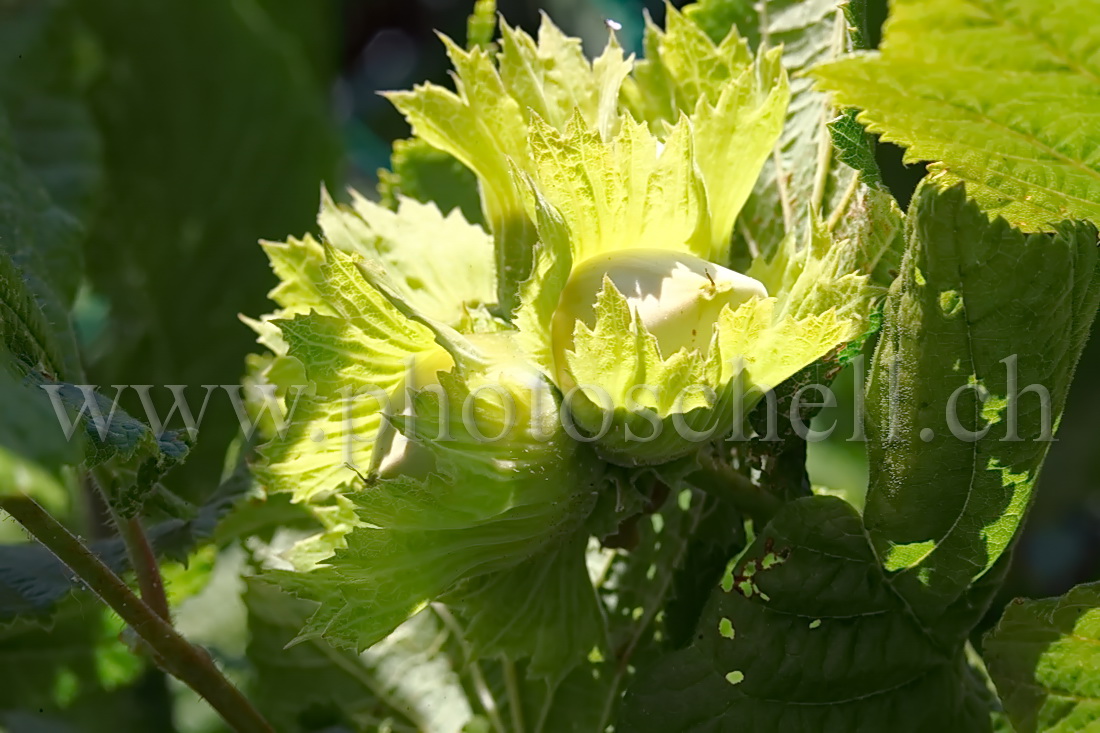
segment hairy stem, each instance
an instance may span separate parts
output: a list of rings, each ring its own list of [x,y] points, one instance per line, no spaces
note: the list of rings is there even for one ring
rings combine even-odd
[[[273,733],[273,728],[241,693],[221,672],[207,653],[186,640],[172,626],[132,592],[128,586],[76,537],[32,499],[24,496],[0,500],[0,507],[15,519],[108,606],[118,614],[148,646],[155,661],[163,670],[181,680],[207,701],[233,729],[241,733]]]
[[[100,466],[90,472],[93,482],[98,488],[124,542],[129,560],[137,581],[142,600],[162,618],[170,622],[170,611],[163,581],[156,555],[138,518],[124,518],[114,508],[111,503],[115,478]]]
[[[124,540],[135,574],[142,600],[158,615],[170,623],[170,611],[163,580],[155,553],[139,519],[135,517],[128,520],[120,520],[119,530]]]

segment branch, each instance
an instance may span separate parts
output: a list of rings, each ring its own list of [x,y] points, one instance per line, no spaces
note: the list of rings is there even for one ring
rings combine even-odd
[[[132,592],[128,586],[76,537],[30,497],[10,497],[0,500],[0,507],[14,518],[39,542],[49,550],[105,603],[120,616],[149,647],[158,666],[185,683],[202,697],[239,733],[273,733],[273,728],[231,682],[221,672],[207,653],[186,640],[162,617],[155,612]]]
[[[142,600],[155,612],[170,623],[170,610],[158,561],[138,517],[125,518],[114,508],[112,501],[115,494],[115,485],[113,476],[101,467],[92,470],[89,474],[93,484],[98,490],[113,519],[119,534],[124,542],[129,560],[137,581]]]

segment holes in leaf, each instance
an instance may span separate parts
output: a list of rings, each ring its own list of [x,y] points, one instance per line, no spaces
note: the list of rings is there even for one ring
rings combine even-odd
[[[731,640],[735,638],[735,631],[731,620],[727,618],[722,618],[719,622],[718,628],[721,636]]]

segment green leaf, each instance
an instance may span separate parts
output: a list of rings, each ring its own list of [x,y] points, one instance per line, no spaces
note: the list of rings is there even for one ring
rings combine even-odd
[[[928,185],[917,192],[910,216],[906,258],[885,307],[885,321],[867,388],[870,484],[865,513],[868,530],[887,568],[897,572],[892,584],[908,599],[919,618],[934,620],[1008,550],[1024,519],[1054,429],[1059,420],[1074,369],[1100,301],[1096,228],[1085,224],[1065,224],[1053,235],[1025,236],[1001,220],[992,222],[956,188],[941,194]],[[1046,395],[1022,394],[1031,385]]]
[[[855,509],[835,497],[807,497],[785,505],[714,590],[690,647],[664,656],[642,670],[624,702],[618,728],[638,732],[735,730],[837,733],[941,730],[952,733],[976,733],[989,730],[989,716],[962,651],[966,627],[980,619],[985,604],[978,602],[960,611],[959,624],[951,632],[933,635],[916,620],[882,568]]]
[[[73,591],[87,590],[73,578],[71,572],[49,551],[38,544],[0,545],[0,625],[14,618],[31,617],[41,620],[51,616],[58,605]],[[213,540],[215,528],[245,494],[252,490],[253,480],[243,460],[235,472],[222,483],[206,503],[197,510],[192,518],[166,520],[147,527],[147,534],[158,556],[184,563],[195,548]],[[129,559],[123,541],[118,537],[89,543],[91,548],[109,568],[120,575],[129,569]]]
[[[484,225],[476,176],[455,158],[418,138],[394,141],[391,157],[391,171],[379,170],[379,193],[383,204],[391,209],[397,209],[399,197],[412,198],[424,203],[433,203],[443,212],[450,212],[457,208],[466,220],[475,224]]]
[[[875,147],[862,125],[857,121],[855,111],[849,110],[827,124],[832,138],[838,160],[854,169],[860,174],[862,182],[871,187],[885,188],[875,156]]]
[[[1093,50],[1100,39],[1094,20],[1100,12],[1098,0],[1072,0],[1051,5],[1040,0],[964,0],[900,0],[892,4],[879,53],[863,54],[818,66],[813,73],[823,89],[833,92],[837,103],[861,108],[859,119],[874,132],[907,148],[907,161],[931,160],[935,181],[944,187],[963,180],[969,193],[991,216],[998,215],[1026,231],[1051,231],[1062,219],[1100,220],[1100,162],[1095,141],[1086,134],[1100,108],[1100,64]]]
[[[529,678],[547,679],[550,685],[558,684],[595,649],[607,650],[603,615],[586,568],[587,532],[580,532],[510,569],[467,580],[456,589],[452,605],[462,619],[473,658],[489,658],[499,655],[515,660],[531,657],[526,671]]]
[[[387,723],[391,730],[407,733],[426,730],[457,733],[472,715],[454,665],[446,654],[449,632],[429,610],[406,623],[395,635],[361,655],[331,647],[325,640],[313,639],[290,645],[313,609],[311,603],[293,598],[266,584],[248,581],[244,598],[248,608],[250,636],[247,655],[256,675],[250,696],[281,730],[300,731],[309,719],[337,720],[358,730],[377,730]]]
[[[81,443],[79,439],[68,441],[57,423],[57,419],[45,395],[33,385],[18,380],[4,368],[0,367],[0,410],[8,417],[0,426],[0,496],[27,495],[54,509],[64,509],[68,503],[68,483],[62,472],[63,466],[77,466],[82,460]]]
[[[817,64],[837,57],[849,49],[848,23],[840,4],[834,0],[764,0],[759,6],[760,36],[767,47],[782,47],[782,63],[790,80],[790,102],[785,123],[771,158],[764,166],[753,194],[747,202],[737,225],[740,250],[769,256],[786,236],[801,237],[815,214],[827,220],[835,214],[842,215],[848,190],[856,185],[854,172],[845,165],[838,164],[827,123],[837,115],[827,96],[815,90],[805,72]]]
[[[399,313],[355,268],[359,258],[329,246],[323,250],[323,260],[319,261],[317,244],[306,241],[268,246],[276,270],[295,274],[272,293],[292,306],[276,313],[272,323],[279,328],[284,353],[299,364],[311,384],[281,384],[287,392],[285,418],[278,433],[259,449],[266,462],[257,471],[272,492],[292,492],[296,500],[328,497],[356,477],[356,472],[373,469],[374,444],[391,396],[395,397],[404,381],[408,362],[435,347],[428,330]],[[338,223],[350,222],[365,228],[361,219],[341,216]],[[288,370],[291,378],[299,376],[298,370]],[[350,244],[371,239],[352,239]],[[345,239],[331,235],[339,244]],[[300,393],[308,385],[310,392]]]
[[[93,50],[102,60],[89,91],[94,117],[102,135],[107,190],[85,246],[92,289],[109,303],[111,317],[88,381],[104,384],[236,384],[251,340],[235,315],[261,312],[270,281],[257,240],[308,231],[315,222],[320,182],[335,182],[338,148],[328,109],[328,80],[322,81],[295,34],[307,22],[299,21],[291,33],[279,26],[260,0],[207,4],[168,2],[135,6],[127,0],[92,0],[75,4]],[[235,413],[223,405],[214,405],[203,421],[201,445],[174,481],[181,486],[210,487],[219,475],[226,446],[240,428]],[[309,3],[308,13],[324,16],[331,8]]]
[[[64,610],[53,618],[48,629],[30,621],[17,621],[0,627],[0,674],[6,682],[0,693],[0,711],[18,709],[61,714],[90,698],[100,696],[134,681],[144,668],[145,662],[130,651],[120,637],[125,626],[112,612],[95,604],[79,604],[74,600],[67,604]]]
[[[680,124],[663,144],[642,125],[624,116],[618,134],[607,142],[577,114],[562,133],[539,120],[533,121],[530,142],[535,172],[535,186],[542,197],[557,209],[569,232],[569,244],[574,262],[580,262],[596,255],[626,249],[662,249],[693,253],[707,260],[710,242],[705,241],[707,220],[705,192],[692,163],[695,157],[688,124]],[[533,219],[539,202],[531,200]]]
[[[471,368],[439,375],[443,396],[425,389],[414,396],[411,417],[393,419],[409,443],[405,455],[424,465],[418,472],[406,467],[392,478],[369,477],[366,487],[343,495],[358,515],[357,525],[335,546],[335,554],[310,572],[271,572],[272,579],[296,594],[323,603],[303,632],[303,638],[321,635],[338,646],[362,649],[372,645],[462,580],[513,567],[571,535],[587,517],[602,479],[598,466],[581,445],[568,438],[556,422],[559,404],[540,374],[524,364],[506,364],[478,372]]]
[[[52,202],[40,183],[19,157],[4,111],[0,109],[0,260],[0,305],[3,315],[4,340],[12,353],[32,365],[39,363],[61,377],[79,377],[80,368],[67,310],[74,297],[83,265],[79,245],[79,228],[75,220]]]
[[[485,47],[492,43],[493,38],[496,28],[497,13],[496,0],[476,0],[473,11],[467,21],[467,44],[471,47]]]
[[[69,2],[12,2],[0,9],[0,106],[7,110],[17,152],[26,167],[33,173],[55,204],[83,223],[88,218],[102,178],[99,137],[83,94],[90,64],[86,47],[89,40],[77,21],[74,4]],[[78,266],[74,272],[65,273],[58,267],[56,275],[66,279],[67,287],[61,289],[71,298],[81,272]],[[75,256],[79,258],[78,244],[72,243]]]
[[[468,223],[459,212],[452,211],[445,217],[435,203],[425,203],[409,198],[398,198],[395,211],[390,211],[352,191],[352,206],[338,206],[326,196],[323,200],[319,222],[326,240],[334,246],[350,254],[362,256],[381,266],[409,305],[428,317],[456,327],[468,321],[470,312],[495,301],[496,276],[492,240],[479,226]]]
[[[1016,599],[1009,604],[996,628],[986,635],[983,645],[984,656],[1015,730],[1021,733],[1067,733],[1096,729],[1100,716],[1100,582],[1077,586],[1062,597],[1039,600]]]
[[[645,34],[646,60],[638,63],[633,77],[624,84],[623,100],[637,118],[648,122],[655,130],[676,123],[681,115],[691,116],[696,160],[705,185],[711,225],[709,251],[701,256],[721,264],[726,264],[735,220],[748,198],[761,169],[781,131],[790,96],[787,77],[777,50],[760,53],[755,63],[746,43],[732,27],[721,40],[713,41],[701,27],[670,6],[665,32],[650,23]]]
[[[519,288],[531,273],[534,229],[525,209],[522,189],[513,173],[513,167],[530,174],[533,166],[527,142],[529,123],[538,117],[560,131],[575,112],[606,139],[610,137],[618,120],[617,102],[620,86],[631,67],[617,43],[611,40],[602,55],[590,63],[581,50],[579,40],[567,37],[544,15],[537,41],[522,31],[503,24],[499,58],[485,48],[475,47],[467,51],[443,38],[456,75],[456,92],[428,83],[409,91],[386,95],[410,123],[416,137],[453,156],[478,176],[485,218],[496,242],[497,294],[502,313],[511,315]]]
[[[686,6],[683,11],[685,16],[699,25],[716,44],[721,42],[729,33],[732,28],[736,28],[740,35],[746,39],[750,47],[754,48],[758,46],[760,41],[758,12],[752,0],[700,0]]]
[[[36,388],[48,393],[55,415],[55,430],[62,436],[75,421],[81,427],[87,448],[84,457],[84,466],[89,469],[104,465],[111,478],[110,485],[101,487],[115,510],[125,517],[137,516],[144,504],[158,488],[159,481],[173,468],[185,460],[193,443],[184,431],[167,430],[158,435],[146,424],[117,408],[118,395],[112,400],[91,386],[52,382],[34,374],[28,382]],[[68,425],[60,423],[63,417]]]

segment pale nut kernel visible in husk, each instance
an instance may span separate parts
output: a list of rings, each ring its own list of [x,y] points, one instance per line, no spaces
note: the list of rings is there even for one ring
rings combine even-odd
[[[630,249],[601,254],[585,260],[575,267],[561,295],[552,321],[552,345],[559,386],[565,388],[571,384],[564,352],[573,348],[575,324],[578,320],[590,327],[594,326],[597,295],[603,287],[605,275],[626,299],[630,308],[655,338],[662,356],[667,357],[684,348],[705,353],[710,343],[719,314],[727,304],[732,309],[753,298],[769,296],[763,284],[753,278],[686,253],[655,249]]]

